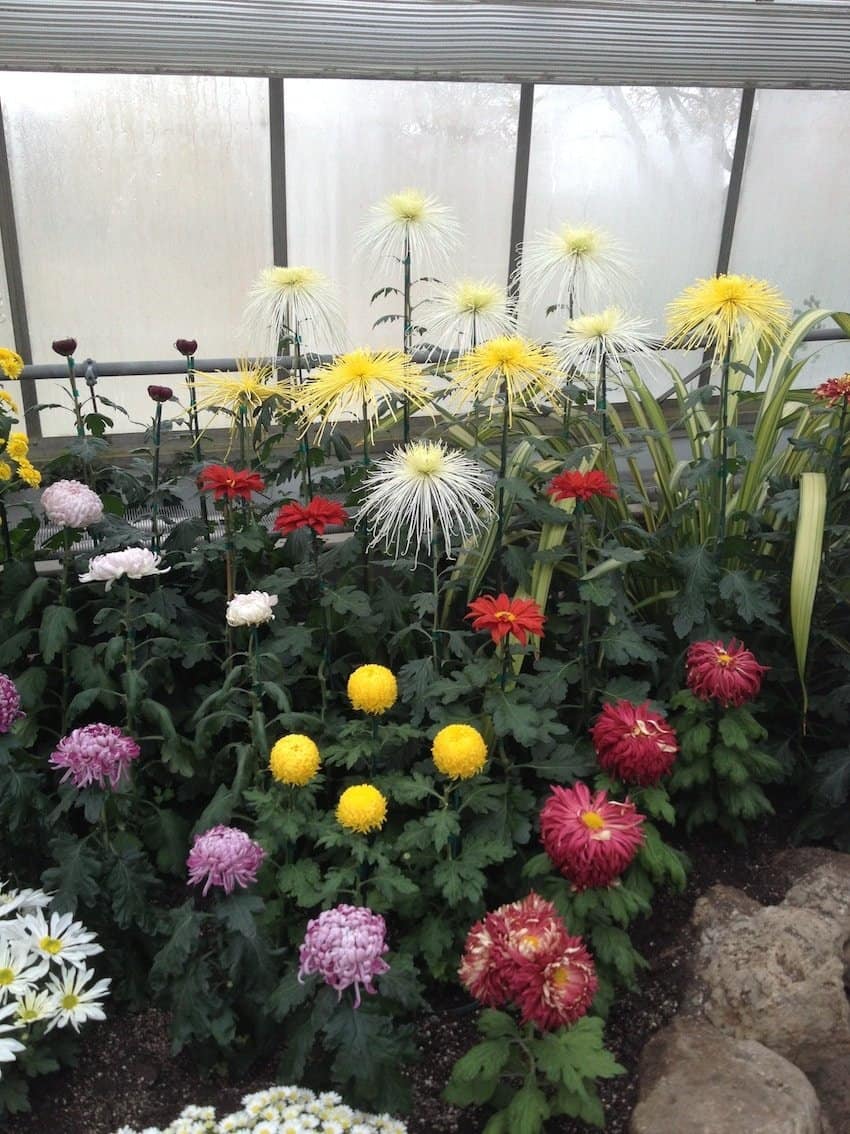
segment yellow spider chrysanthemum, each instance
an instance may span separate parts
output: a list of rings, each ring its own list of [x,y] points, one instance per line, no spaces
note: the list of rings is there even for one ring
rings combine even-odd
[[[7,454],[14,461],[19,462],[26,458],[29,450],[29,445],[27,435],[21,432],[10,432],[6,447]]]
[[[4,482],[10,480],[12,476],[12,468],[6,461],[0,461],[0,482]]]
[[[195,387],[198,397],[198,409],[222,408],[236,414],[241,409],[251,410],[261,407],[265,401],[274,396],[290,397],[290,388],[284,384],[272,381],[272,367],[256,365],[248,360],[237,360],[237,374],[196,372]]]
[[[312,379],[294,392],[295,408],[303,414],[306,423],[316,420],[320,422],[319,437],[331,419],[346,413],[358,418],[366,417],[372,428],[383,410],[395,416],[394,400],[404,398],[418,408],[430,398],[428,388],[419,371],[405,354],[390,351],[374,352],[364,349],[358,349],[338,357],[332,364],[317,371]]]
[[[19,378],[24,366],[23,358],[13,350],[6,348],[0,348],[0,371],[6,378],[14,380]]]
[[[372,715],[380,715],[386,712],[395,704],[398,694],[397,680],[392,671],[382,665],[369,664],[358,667],[350,676],[347,685],[347,691],[350,702],[355,709]]]
[[[491,401],[500,394],[503,399],[510,423],[515,404],[531,405],[544,398],[555,400],[559,396],[557,364],[554,355],[546,349],[518,336],[502,336],[484,343],[461,358],[454,372],[455,380],[468,401]]]
[[[40,471],[35,468],[26,457],[18,462],[17,476],[27,485],[34,488],[40,486],[42,477]]]
[[[0,409],[8,407],[11,412],[17,414],[19,411],[19,407],[12,397],[4,390],[0,388]]]
[[[453,779],[468,779],[478,774],[484,767],[487,756],[487,745],[478,730],[468,724],[451,724],[441,729],[434,738],[432,746],[432,756],[437,769],[443,774]]]
[[[387,799],[375,786],[363,784],[350,787],[343,792],[339,799],[336,811],[336,817],[341,826],[351,831],[363,834],[380,828],[385,821],[387,810]]]
[[[269,764],[273,776],[278,782],[295,786],[304,786],[312,780],[318,770],[320,763],[319,749],[311,738],[301,734],[290,734],[277,741],[271,750]]]
[[[743,333],[749,331],[756,341],[763,338],[773,345],[787,328],[791,308],[779,291],[770,283],[753,277],[738,275],[720,275],[698,281],[686,289],[667,309],[669,346],[691,349],[703,346],[712,351],[716,359],[724,356],[728,347]]]

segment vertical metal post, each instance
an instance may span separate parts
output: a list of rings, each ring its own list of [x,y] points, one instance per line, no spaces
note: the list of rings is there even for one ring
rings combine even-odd
[[[273,77],[268,80],[270,160],[273,253],[274,265],[286,266],[288,262],[288,245],[284,100],[284,80],[280,77]]]
[[[16,349],[26,364],[32,364],[32,354],[18,238],[2,107],[0,101],[0,236],[2,240],[6,277],[9,294],[10,313]],[[31,437],[40,438],[42,434],[38,410],[34,408],[38,403],[35,382],[29,378],[22,378],[21,383],[21,399],[26,418],[28,432]]]
[[[532,126],[535,87],[533,83],[522,83],[518,116],[516,149],[507,287],[509,297],[517,300],[519,289],[519,271],[522,243],[525,225]]]

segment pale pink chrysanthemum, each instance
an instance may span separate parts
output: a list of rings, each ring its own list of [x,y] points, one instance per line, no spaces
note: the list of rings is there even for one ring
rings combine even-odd
[[[25,715],[20,709],[21,701],[20,695],[13,680],[4,674],[0,674],[0,734],[8,733],[15,721]]]
[[[73,480],[60,480],[46,488],[42,494],[41,501],[43,509],[49,521],[64,527],[80,529],[85,528],[103,519],[103,505],[99,496],[83,483]]]
[[[545,850],[555,866],[579,890],[596,887],[607,887],[620,876],[633,860],[644,839],[642,828],[644,817],[629,800],[622,802],[610,801],[605,790],[592,794],[585,784],[578,782],[572,788],[552,787],[551,794],[541,810],[541,838]]]
[[[220,887],[229,895],[236,886],[246,888],[255,882],[258,870],[265,857],[265,850],[244,832],[236,828],[218,825],[197,836],[187,858],[190,885],[197,885],[204,881],[203,895],[213,886]]]
[[[678,751],[677,735],[662,715],[652,710],[647,702],[636,705],[626,699],[613,703],[605,704],[590,732],[601,768],[622,781],[643,786],[655,784],[670,771]]]
[[[390,970],[382,956],[389,950],[385,940],[386,930],[385,919],[367,908],[342,904],[324,912],[308,922],[305,938],[300,948],[299,982],[306,975],[317,973],[341,996],[343,990],[354,984],[355,990],[354,1008],[360,1007],[361,999],[360,989],[361,983],[368,994],[374,994],[373,979]]]
[[[695,696],[705,701],[716,700],[722,707],[739,706],[757,697],[761,689],[762,677],[769,667],[760,665],[751,651],[744,648],[743,644],[732,638],[727,647],[722,641],[704,641],[692,644],[689,648],[686,657],[686,676],[688,687]]]
[[[94,785],[104,789],[108,785],[113,789],[117,789],[128,774],[130,763],[140,755],[140,748],[134,739],[122,732],[119,728],[101,723],[96,723],[75,729],[61,740],[48,760],[54,767],[65,770],[61,783],[70,779],[78,789]]]

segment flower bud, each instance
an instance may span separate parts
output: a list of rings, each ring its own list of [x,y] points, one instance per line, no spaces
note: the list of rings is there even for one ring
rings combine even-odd
[[[183,339],[181,338],[176,340],[174,345],[178,352],[187,357],[195,356],[198,344],[196,340]]]
[[[71,337],[53,341],[52,346],[53,351],[59,355],[67,358],[73,355],[77,347],[77,341]]]
[[[167,386],[151,385],[147,387],[147,393],[152,400],[157,403],[163,403],[169,401],[173,396],[173,389]]]
[[[98,373],[93,359],[90,358],[85,361],[85,382],[90,389],[94,389],[98,381]]]

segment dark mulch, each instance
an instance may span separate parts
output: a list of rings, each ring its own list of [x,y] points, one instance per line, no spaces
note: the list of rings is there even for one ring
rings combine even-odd
[[[47,1129],[67,1134],[110,1134],[123,1124],[166,1126],[187,1104],[215,1105],[221,1115],[238,1108],[241,1096],[273,1082],[273,1064],[255,1070],[250,1077],[234,1083],[201,1078],[187,1056],[170,1056],[167,1017],[161,1011],[151,1010],[135,1016],[114,1019],[88,1029],[81,1046],[78,1066],[35,1081],[32,1113],[5,1120],[4,1134],[40,1134]],[[686,959],[692,943],[687,924],[696,898],[717,882],[736,886],[764,905],[780,901],[785,887],[778,871],[771,864],[772,857],[786,842],[787,825],[774,820],[754,833],[748,848],[734,847],[717,838],[702,836],[687,841],[693,867],[686,893],[664,895],[656,902],[652,916],[633,928],[633,940],[650,964],[638,991],[618,998],[605,1029],[608,1044],[628,1073],[601,1086],[609,1134],[625,1134],[637,1095],[637,1062],[646,1041],[676,1013],[682,991]],[[474,1015],[455,1007],[446,1007],[419,1020],[419,1044],[424,1058],[411,1072],[414,1098],[413,1111],[407,1120],[411,1134],[475,1134],[483,1128],[483,1116],[451,1108],[440,1098],[453,1064],[476,1040]],[[571,1119],[548,1124],[552,1134],[586,1134],[589,1128]]]

